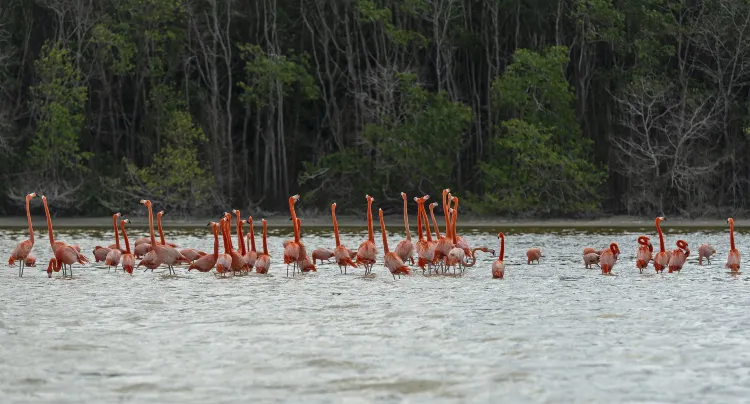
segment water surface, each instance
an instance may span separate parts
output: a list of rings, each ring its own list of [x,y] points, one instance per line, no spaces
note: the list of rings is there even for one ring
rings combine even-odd
[[[52,256],[45,232],[38,232],[34,253],[40,266],[27,269],[22,279],[12,267],[0,272],[0,402],[181,402],[432,403],[559,402],[740,402],[750,397],[750,310],[748,275],[730,276],[723,267],[729,246],[727,230],[666,234],[671,249],[678,236],[688,241],[695,254],[700,243],[712,243],[718,252],[712,265],[699,266],[692,255],[681,274],[639,274],[634,265],[635,238],[644,233],[604,229],[603,233],[565,231],[506,234],[506,280],[491,280],[490,268],[493,257],[479,253],[477,265],[461,277],[415,275],[394,281],[382,264],[375,265],[375,277],[363,278],[360,270],[343,276],[334,264],[318,265],[318,273],[286,278],[280,241],[289,237],[289,229],[270,232],[271,274],[223,279],[178,267],[178,277],[167,277],[166,270],[128,275],[95,265],[74,267],[73,280],[47,279],[44,263]],[[581,250],[588,246],[602,248],[614,240],[623,252],[611,278],[583,268]],[[79,244],[89,256],[94,245],[112,243],[111,233],[87,230],[61,230],[57,239]],[[211,250],[207,228],[196,231],[167,232],[167,239],[182,246]],[[486,245],[498,250],[496,232],[462,230],[471,246]],[[303,238],[309,250],[334,245],[331,233],[308,231]],[[17,242],[28,237],[21,231],[0,231],[0,249],[7,255]],[[352,249],[367,237],[364,229],[347,229],[341,241]],[[541,265],[525,265],[525,250],[531,247],[543,248]],[[750,255],[747,235],[736,234],[738,249]],[[390,234],[392,248],[404,235]],[[657,248],[659,239],[647,232]]]

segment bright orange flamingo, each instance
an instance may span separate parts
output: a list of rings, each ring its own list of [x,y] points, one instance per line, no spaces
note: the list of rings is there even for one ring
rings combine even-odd
[[[270,268],[270,256],[268,252],[267,243],[267,223],[265,219],[262,219],[262,229],[263,227],[262,236],[263,252],[260,254],[258,256],[255,267],[257,273],[262,274],[267,274]]]
[[[377,248],[374,242],[374,235],[372,213],[371,211],[372,207],[372,203],[374,200],[370,195],[366,195],[368,206],[367,214],[368,228],[368,240],[361,243],[357,251],[357,255],[356,264],[362,264],[365,268],[365,275],[371,273],[372,268],[376,261],[377,253]]]
[[[20,242],[12,251],[9,258],[8,263],[11,267],[15,265],[15,261],[19,261],[19,277],[23,276],[24,265],[26,266],[26,261],[29,257],[34,244],[34,235],[30,213],[30,200],[37,196],[34,192],[26,195],[25,200],[25,205],[26,209],[29,234],[29,239]]]
[[[641,274],[647,267],[652,258],[653,248],[649,238],[645,236],[640,236],[637,240],[638,245],[639,245],[636,251],[636,266],[639,270]]]
[[[232,257],[232,264],[231,269],[234,275],[239,272],[247,271],[247,265],[242,255],[238,251],[234,250],[231,235],[231,214],[227,212],[224,213],[226,220],[225,224],[227,235],[227,240],[229,248],[229,253]]]
[[[188,259],[181,254],[180,252],[170,245],[159,245],[156,241],[154,236],[152,204],[150,200],[141,200],[140,203],[145,205],[148,209],[149,215],[149,224],[151,235],[151,246],[159,260],[169,268],[170,274],[177,275],[173,267],[176,264],[181,262],[185,263],[189,263]]]
[[[254,233],[254,227],[253,220],[252,216],[248,216],[247,222],[250,228],[250,231],[247,235],[247,244],[251,246],[250,250],[249,250],[245,256],[245,259],[248,264],[250,271],[254,268],[258,255],[256,248]]]
[[[289,264],[293,265],[293,276],[295,274],[298,264],[304,257],[301,253],[300,248],[300,242],[298,228],[297,218],[294,206],[299,198],[299,195],[295,195],[289,198],[289,206],[293,227],[294,239],[288,242],[284,247],[284,262],[287,266],[287,275],[288,277]]]
[[[669,256],[665,250],[665,246],[663,233],[660,226],[660,222],[667,220],[663,217],[656,217],[655,222],[660,241],[660,251],[655,255],[653,263],[655,269],[657,273],[662,272],[667,266],[669,262]]]
[[[229,228],[226,217],[225,217],[220,220],[220,225],[222,233],[224,244],[224,253],[219,255],[216,264],[216,271],[219,275],[223,277],[231,270],[232,262],[231,250],[229,242],[230,241]]]
[[[158,229],[160,237],[160,244],[175,248],[179,247],[177,246],[179,245],[169,242],[165,242],[164,234],[162,226],[162,217],[165,213],[163,210],[157,213],[157,221]]]
[[[728,218],[727,221],[730,227],[730,250],[728,254],[727,261],[725,266],[733,272],[739,272],[741,261],[740,253],[739,252],[735,245],[734,236],[734,222],[733,218]]]
[[[463,249],[466,255],[470,255],[470,247],[463,237],[459,236],[457,232],[456,226],[454,221],[453,227],[451,230],[453,236],[454,242],[454,246]],[[456,202],[454,206],[456,216],[458,215],[458,211],[457,207],[458,203],[458,198],[451,195],[450,200]]]
[[[540,263],[540,259],[542,255],[541,249],[537,248],[532,248],[528,250],[527,251],[527,264],[531,265],[533,261],[536,261],[538,265]]]
[[[117,220],[121,215],[119,211],[113,215],[112,219],[113,221],[113,229],[115,236],[115,244],[112,244],[107,247],[97,246],[94,247],[93,254],[96,262],[105,261],[108,253],[113,249],[116,248],[119,250],[119,236]]]
[[[699,258],[699,265],[702,265],[702,262],[704,258],[706,259],[708,264],[710,265],[711,263],[710,259],[712,255],[716,254],[716,250],[709,244],[703,244],[698,247]]]
[[[46,198],[43,194],[42,200],[46,215],[49,239],[55,258],[54,263],[54,271],[58,272],[62,266],[63,272],[63,277],[67,276],[72,278],[72,264],[77,263],[82,264],[89,263],[89,259],[82,255],[76,245],[68,245],[61,241],[55,241],[49,210]],[[68,274],[67,270],[71,271]]]
[[[122,254],[122,251],[120,247],[120,243],[118,234],[117,230],[116,221],[115,224],[115,246],[109,250],[105,258],[105,263],[108,267],[108,273],[111,269],[111,267],[115,267],[115,271],[120,262]],[[118,212],[117,217],[120,216]]]
[[[688,248],[688,243],[683,240],[678,240],[676,244],[678,248],[673,251],[669,259],[668,264],[668,273],[679,272],[685,264],[687,258],[690,254],[690,250]]]
[[[407,194],[401,191],[401,195],[403,200],[403,209],[405,232],[406,239],[399,242],[396,247],[395,252],[404,262],[409,261],[414,265],[414,260],[413,256],[415,251],[415,248],[412,242],[408,219],[407,206]]]
[[[350,266],[354,268],[359,268],[352,260],[351,251],[340,243],[339,229],[336,217],[336,203],[331,204],[333,226],[335,239],[334,258],[342,273],[346,274],[347,266]]]
[[[497,260],[493,262],[492,267],[492,275],[494,279],[504,279],[504,272],[505,268],[504,261],[504,232],[498,233],[498,238],[500,241],[500,253]]]
[[[247,256],[247,252],[244,240],[243,231],[243,226],[245,221],[241,219],[240,210],[234,209],[231,211],[236,215],[237,223],[237,229],[236,227],[238,245],[239,247],[239,254],[242,261],[245,265],[243,270],[249,273],[252,268],[249,265],[246,256]]]
[[[305,253],[302,259],[298,264],[301,272],[303,273],[310,272],[317,272],[314,262],[310,258],[306,253]],[[297,226],[300,237],[301,237],[301,219],[297,217]]]
[[[610,248],[604,251],[600,256],[600,265],[603,275],[610,275],[613,267],[616,262],[615,256],[619,254],[620,251],[618,245],[615,243],[611,243]]]
[[[208,272],[215,267],[219,255],[218,248],[219,250],[218,240],[219,224],[215,222],[209,222],[208,226],[211,226],[214,237],[214,250],[213,254],[203,256],[192,262],[189,266],[188,271],[195,269],[201,272]]]
[[[121,259],[122,266],[124,271],[132,275],[135,265],[135,259],[131,251],[129,242],[125,228],[125,224],[129,223],[129,219],[123,219],[120,224],[122,232],[125,245],[125,252],[122,254]]]
[[[397,274],[400,280],[401,274],[408,275],[410,274],[410,270],[404,263],[400,257],[394,252],[389,251],[386,229],[383,218],[383,213],[382,209],[379,209],[379,217],[383,242],[384,258],[384,265],[390,272],[395,280]]]

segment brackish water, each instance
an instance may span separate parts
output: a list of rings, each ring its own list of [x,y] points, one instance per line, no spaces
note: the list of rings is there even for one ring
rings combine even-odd
[[[110,273],[102,266],[74,267],[74,280],[48,279],[44,271],[51,254],[46,232],[39,232],[34,250],[39,262],[19,279],[13,267],[0,271],[0,399],[1,403],[28,402],[71,403],[95,402],[256,403],[274,402],[307,403],[457,403],[668,402],[672,403],[743,402],[750,396],[750,275],[729,276],[723,267],[729,245],[727,229],[680,233],[694,252],[680,274],[639,274],[634,265],[635,238],[645,233],[613,230],[598,234],[576,230],[506,234],[506,280],[491,280],[491,256],[478,252],[478,263],[461,277],[423,276],[420,270],[395,282],[382,264],[375,265],[373,278],[362,278],[360,269],[343,276],[334,264],[318,265],[318,273],[286,278],[280,241],[289,237],[288,230],[270,232],[271,274],[223,279],[178,267],[176,278],[161,272]],[[612,241],[619,243],[622,253],[611,278],[583,267],[581,252],[586,245],[602,249]],[[112,243],[111,232],[60,230],[56,239],[80,245],[89,258],[94,245]],[[210,252],[213,243],[204,229],[196,232],[167,232],[168,241]],[[495,232],[461,230],[471,247],[486,245],[499,251]],[[308,250],[333,246],[332,234],[302,230]],[[21,231],[0,230],[0,247],[5,259],[17,242],[28,237]],[[697,246],[707,242],[717,249],[712,265],[697,266]],[[366,231],[346,231],[341,240],[352,249],[366,238]],[[531,247],[543,248],[542,265],[525,265],[525,250]],[[746,257],[750,252],[750,237],[737,233],[737,246]],[[673,248],[678,234],[667,233],[668,248]],[[659,240],[650,228],[647,233],[657,249]],[[403,234],[390,234],[392,249]],[[131,239],[143,236],[134,228]]]

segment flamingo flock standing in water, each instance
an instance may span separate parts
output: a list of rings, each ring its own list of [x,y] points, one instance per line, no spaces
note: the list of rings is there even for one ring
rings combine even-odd
[[[259,274],[268,274],[271,262],[267,244],[267,221],[262,219],[262,253],[256,250],[255,236],[252,216],[242,220],[239,210],[224,213],[218,222],[209,222],[213,235],[214,246],[212,254],[190,248],[178,249],[178,245],[165,241],[162,225],[163,210],[157,213],[159,240],[155,238],[152,201],[140,200],[148,212],[149,236],[137,239],[132,250],[125,226],[130,219],[120,219],[120,212],[113,214],[114,243],[106,247],[96,246],[92,252],[96,262],[103,262],[110,270],[120,268],[132,275],[134,269],[143,266],[151,271],[163,265],[168,268],[169,274],[176,275],[175,265],[189,264],[188,271],[209,272],[215,270],[220,277],[246,275],[254,270]],[[417,241],[413,244],[409,227],[407,196],[402,192],[405,239],[400,241],[394,250],[390,250],[382,209],[378,209],[383,249],[383,264],[394,279],[412,274],[408,264],[415,265],[414,254],[417,255],[416,265],[424,273],[447,274],[450,268],[458,275],[476,264],[476,252],[480,251],[494,255],[495,251],[486,247],[471,248],[457,232],[459,198],[451,194],[449,188],[442,191],[445,231],[441,234],[434,210],[438,204],[431,203],[429,219],[424,205],[430,199],[429,195],[413,198],[417,206]],[[317,248],[309,256],[301,235],[302,219],[297,216],[295,206],[301,196],[295,195],[289,198],[289,207],[293,229],[293,238],[283,242],[283,260],[287,267],[287,277],[291,264],[292,276],[298,273],[317,272],[316,263],[333,260],[343,274],[349,269],[364,268],[364,275],[371,275],[378,258],[378,248],[375,242],[372,212],[373,198],[366,194],[368,238],[355,250],[350,250],[341,243],[336,215],[336,203],[331,204],[331,212],[335,245],[333,249]],[[681,271],[691,253],[685,240],[676,240],[677,249],[667,251],[661,224],[666,218],[656,217],[655,225],[659,240],[659,251],[654,255],[654,249],[648,236],[638,236],[635,267],[642,273],[652,264],[656,273]],[[55,240],[47,199],[42,195],[52,256],[47,267],[48,276],[63,269],[63,278],[72,278],[72,266],[90,264],[89,259],[80,252],[80,247]],[[31,192],[25,199],[29,238],[20,242],[11,252],[8,263],[12,267],[18,262],[20,278],[26,266],[34,266],[36,259],[32,254],[35,239],[30,212],[30,203],[37,195]],[[584,263],[587,268],[599,266],[603,275],[611,275],[620,254],[620,248],[615,242],[600,250],[590,247],[584,248]],[[733,273],[739,273],[741,258],[734,241],[734,220],[729,217],[730,247],[725,267]],[[497,235],[500,245],[500,254],[491,267],[491,276],[496,279],[505,278],[505,236],[502,232]],[[708,264],[716,251],[710,244],[704,244],[699,247],[699,265],[706,258]],[[540,248],[531,248],[526,253],[527,264],[538,263],[543,256]],[[231,228],[233,214],[236,220],[237,251],[233,246]],[[246,244],[243,228],[246,223],[250,228]],[[223,253],[219,252],[219,233],[222,239]],[[437,240],[432,240],[431,218]],[[120,230],[125,248],[120,244]]]

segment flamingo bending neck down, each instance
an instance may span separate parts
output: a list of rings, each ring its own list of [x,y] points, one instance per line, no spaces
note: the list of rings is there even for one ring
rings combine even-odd
[[[262,226],[263,230],[262,233],[262,237],[263,253],[259,254],[255,264],[256,272],[260,274],[267,274],[270,267],[270,256],[268,252],[267,243],[267,223],[265,219],[262,219]]]
[[[115,236],[115,244],[112,244],[107,247],[98,246],[98,245],[94,247],[93,254],[96,262],[105,261],[107,256],[111,250],[116,248],[119,249],[119,243],[118,228],[117,219],[122,215],[118,212],[113,215],[112,219],[113,221],[113,229]]]
[[[699,265],[703,265],[702,264],[704,258],[706,259],[708,264],[712,264],[710,260],[712,255],[716,254],[716,250],[709,244],[703,244],[698,247],[699,258]]]
[[[665,248],[664,236],[660,226],[660,222],[667,220],[663,217],[656,217],[655,222],[656,228],[659,236],[660,244],[660,248],[659,252],[655,256],[653,262],[654,267],[657,273],[663,272],[663,271],[667,266],[669,262],[669,256],[666,251]]]
[[[500,241],[500,252],[497,260],[493,262],[492,267],[492,275],[494,279],[504,279],[504,272],[505,268],[504,261],[504,232],[498,233],[498,238]]]
[[[678,248],[674,250],[669,258],[668,265],[668,273],[679,272],[685,264],[687,258],[690,254],[690,250],[688,248],[688,243],[683,240],[678,240],[676,244]]]
[[[600,265],[603,275],[611,275],[611,272],[616,262],[616,256],[620,254],[619,246],[615,243],[611,243],[610,248],[604,251],[600,256]]]
[[[247,236],[247,243],[250,247],[250,249],[245,256],[245,258],[248,264],[249,270],[251,270],[254,268],[258,255],[256,248],[254,233],[254,225],[252,216],[248,216],[247,223],[249,224],[250,230]]]
[[[403,200],[403,211],[405,231],[405,236],[406,238],[398,243],[395,250],[396,254],[405,262],[409,260],[413,266],[414,260],[413,256],[414,254],[415,248],[412,242],[408,219],[407,206],[407,196],[405,192],[401,192],[401,196]]]
[[[728,254],[726,266],[729,269],[733,272],[739,272],[741,261],[741,257],[739,252],[735,245],[734,234],[734,218],[728,218],[727,221],[730,227],[730,250]]]
[[[337,204],[332,202],[331,208],[333,225],[335,240],[334,258],[340,269],[340,273],[346,274],[348,265],[354,268],[358,268],[357,264],[352,261],[351,251],[340,243],[339,229],[335,211]]]
[[[23,276],[24,267],[27,263],[26,261],[29,257],[35,241],[30,212],[30,200],[37,196],[34,192],[26,195],[25,200],[25,204],[29,235],[29,239],[20,242],[12,251],[9,258],[8,263],[10,266],[14,266],[17,259],[19,262],[19,277]]]
[[[200,272],[208,272],[213,269],[216,264],[218,257],[219,253],[218,251],[219,247],[218,242],[218,232],[219,224],[215,222],[209,222],[207,226],[211,226],[214,238],[214,247],[213,254],[201,256],[201,257],[195,260],[189,265],[188,272],[194,269],[198,270]]]
[[[365,275],[371,273],[372,268],[376,261],[377,253],[377,248],[374,242],[374,235],[372,213],[372,203],[374,200],[370,195],[366,195],[368,206],[367,214],[368,228],[368,240],[361,243],[357,251],[357,255],[356,264],[362,264],[365,268]]]
[[[397,274],[400,280],[401,274],[409,275],[410,273],[409,269],[395,252],[390,252],[389,249],[387,239],[387,235],[383,217],[383,213],[382,209],[379,209],[379,217],[382,236],[384,255],[384,264],[395,280]]]
[[[121,259],[122,266],[124,271],[132,275],[135,264],[135,259],[131,251],[129,242],[125,228],[125,224],[129,223],[129,219],[123,219],[120,224],[122,232],[125,245],[125,253],[122,254]]]
[[[461,248],[455,246],[455,234],[453,231],[453,226],[455,225],[456,217],[456,209],[458,205],[458,198],[455,197],[456,203],[455,207],[450,209],[449,212],[452,213],[452,221],[448,229],[446,229],[446,234],[450,235],[453,247],[450,250],[448,254],[445,259],[446,268],[449,267],[453,267],[454,275],[456,270],[456,266],[458,266],[461,274],[464,270],[463,266],[466,256],[465,251]]]
[[[648,265],[651,260],[653,251],[653,246],[650,241],[648,237],[644,236],[640,236],[637,240],[638,246],[636,253],[636,266],[642,274],[645,268],[646,269]]]
[[[299,268],[301,273],[311,272],[317,272],[315,264],[306,253],[302,253],[303,257],[298,263]],[[301,237],[301,219],[297,217],[297,226],[300,237]],[[305,250],[302,247],[301,250]]]

